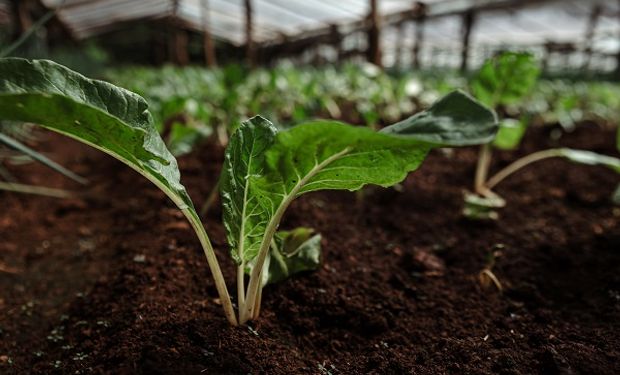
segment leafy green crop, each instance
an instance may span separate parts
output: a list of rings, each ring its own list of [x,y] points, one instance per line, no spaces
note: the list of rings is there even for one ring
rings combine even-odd
[[[243,277],[238,278],[240,309],[240,319],[242,323],[255,316],[256,299],[262,284],[261,274],[277,229],[286,210],[294,199],[308,192],[331,189],[355,191],[367,184],[391,186],[403,180],[408,173],[418,168],[430,150],[435,147],[470,145],[491,141],[496,128],[495,115],[461,92],[454,92],[438,102],[428,110],[377,132],[332,121],[314,121],[280,131],[264,118],[256,117],[243,123],[233,136],[227,149],[221,180],[221,188],[225,223],[233,257],[239,265],[238,272],[242,275],[248,266],[252,269],[247,292],[244,298]]]
[[[179,207],[189,220],[201,241],[229,320],[236,324],[234,312],[214,252],[190,198],[180,180],[180,175],[175,158],[170,154],[156,130],[144,99],[135,94],[105,82],[89,79],[53,62],[44,60],[34,61],[14,58],[0,59],[0,119],[36,123],[94,147],[120,160],[154,183]]]
[[[541,71],[533,55],[528,53],[516,52],[504,52],[489,59],[484,63],[470,85],[472,94],[483,103],[492,108],[502,105],[514,104],[521,101],[533,88]]]
[[[465,206],[463,212],[467,217],[478,219],[496,219],[498,215],[495,209],[505,206],[505,201],[491,190],[501,181],[518,170],[534,162],[553,157],[564,158],[575,163],[590,165],[602,165],[618,172],[619,160],[615,158],[598,154],[588,151],[563,148],[552,149],[536,152],[519,159],[500,171],[492,177],[487,179],[492,153],[491,144],[481,145],[474,186],[476,194],[465,194]],[[524,53],[505,52],[486,61],[470,85],[472,93],[484,103],[494,108],[519,103],[530,93],[536,83],[539,72],[538,66],[532,55]],[[519,120],[507,119],[500,121],[500,128],[492,144],[497,148],[510,150],[518,147],[525,132],[530,118],[529,114],[523,114]]]
[[[522,100],[533,88],[539,74],[539,68],[533,56],[528,53],[504,52],[487,60],[481,68],[470,84],[470,89],[473,95],[481,101],[492,108],[497,108],[503,105],[512,104]],[[476,171],[474,185],[475,193],[492,201],[495,207],[501,199],[485,186],[492,155],[492,144],[499,148],[510,149],[514,148],[519,144],[527,125],[526,121],[517,122],[503,119],[500,123],[500,129],[493,144],[489,143],[481,146]],[[470,198],[466,198],[466,208],[464,212],[467,216],[470,212],[479,212],[480,205],[484,200]],[[471,201],[476,204],[470,205]]]
[[[243,123],[233,135],[227,148],[220,184],[224,211],[224,221],[234,260],[238,263],[239,320],[242,324],[258,315],[263,285],[280,280],[293,273],[317,268],[320,250],[320,236],[305,228],[278,232],[279,225],[286,210],[294,199],[308,192],[329,189],[356,190],[367,184],[390,186],[404,179],[408,173],[418,168],[431,148],[486,143],[492,140],[497,127],[495,114],[462,92],[453,92],[427,110],[378,132],[333,121],[314,121],[279,131],[272,123],[261,117],[255,117]],[[0,64],[0,119],[33,122],[88,144],[120,160],[154,183],[182,210],[200,239],[227,317],[231,324],[237,324],[237,319],[216,257],[206,232],[180,179],[177,163],[158,134],[145,100],[135,94],[107,83],[89,79],[50,61],[29,61],[21,59],[1,59]],[[250,275],[246,294],[244,277],[247,271]]]

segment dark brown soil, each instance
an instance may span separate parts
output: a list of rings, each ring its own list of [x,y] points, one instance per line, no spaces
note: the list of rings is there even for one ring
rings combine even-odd
[[[435,150],[421,169],[409,176],[401,190],[368,189],[362,202],[346,191],[311,194],[295,203],[285,219],[285,226],[310,225],[323,234],[324,261],[321,270],[304,274],[265,290],[263,316],[249,328],[227,326],[202,252],[187,223],[167,199],[138,175],[111,158],[59,136],[48,136],[39,146],[57,160],[92,180],[85,197],[66,200],[0,193],[0,266],[13,268],[16,273],[0,272],[0,373],[195,373],[224,374],[406,374],[620,374],[620,212],[608,200],[620,178],[604,168],[576,166],[561,160],[544,161],[511,177],[496,190],[509,201],[498,222],[476,222],[461,218],[462,191],[471,185],[476,156],[475,148],[456,150],[452,155]],[[558,145],[584,148],[616,156],[613,133],[586,123],[557,142],[550,141],[550,128],[531,129],[522,151],[496,153],[494,170],[527,152]],[[214,182],[223,151],[211,145],[180,161],[186,186],[197,201],[206,197]],[[218,208],[205,221],[232,289],[235,271],[227,253]],[[80,188],[38,165],[12,168],[24,181],[72,189]],[[493,250],[501,251],[492,270],[505,290],[481,286],[478,276]]]

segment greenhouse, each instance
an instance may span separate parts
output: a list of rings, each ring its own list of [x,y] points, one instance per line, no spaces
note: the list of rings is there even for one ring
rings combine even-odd
[[[191,374],[619,374],[620,364],[620,1],[599,0],[0,0],[0,374],[156,373]]]

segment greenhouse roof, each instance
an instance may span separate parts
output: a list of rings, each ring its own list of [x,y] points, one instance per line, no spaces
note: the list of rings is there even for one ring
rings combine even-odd
[[[464,14],[472,9],[475,13],[470,39],[470,63],[477,64],[494,50],[505,48],[528,48],[542,56],[548,46],[565,47],[577,52],[570,58],[585,59],[578,53],[590,50],[605,66],[615,64],[613,56],[620,51],[620,7],[618,1],[600,0],[428,0],[421,2],[409,0],[377,0],[382,26],[381,38],[384,66],[392,65],[399,57],[405,64],[412,56],[397,56],[401,50],[413,49],[415,42],[415,8],[425,4],[424,43],[419,56],[423,62],[443,60],[449,65],[454,62],[462,47]],[[58,18],[75,39],[82,40],[124,28],[130,23],[145,20],[174,20],[179,26],[200,32],[207,26],[214,38],[239,46],[245,45],[246,33],[245,0],[39,0],[49,8],[59,7]],[[337,25],[342,36],[352,36],[342,42],[347,46],[363,49],[366,42],[364,35],[356,32],[366,30],[370,0],[251,0],[253,11],[253,40],[260,45],[278,44],[329,33],[331,25]],[[8,16],[8,0],[0,0],[0,21]]]
[[[574,42],[583,39],[593,7],[597,4],[603,8],[596,35],[596,46],[608,51],[618,50],[617,36],[619,32],[618,3],[602,0],[511,1],[501,0],[427,0],[427,14],[431,17],[445,14],[450,15],[472,8],[486,9],[478,18],[473,31],[474,43],[495,44],[540,44],[550,40],[560,42]],[[204,23],[209,23],[211,32],[216,37],[240,46],[245,40],[244,0],[65,0],[58,16],[79,40],[114,29],[120,23],[137,20],[176,16],[192,28],[202,31]],[[267,42],[281,39],[282,35],[293,37],[308,31],[324,28],[332,24],[342,25],[363,19],[369,12],[369,0],[252,0],[254,15],[254,37],[256,42]],[[441,45],[458,43],[461,24],[458,16],[436,18],[425,37],[431,43]],[[416,2],[408,0],[378,0],[380,15],[385,16],[413,9]],[[58,6],[63,0],[43,0],[44,4],[50,7]]]

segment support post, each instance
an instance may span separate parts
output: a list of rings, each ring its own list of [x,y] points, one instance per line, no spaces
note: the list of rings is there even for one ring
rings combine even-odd
[[[369,0],[370,12],[368,17],[369,21],[368,34],[368,41],[367,60],[372,63],[382,68],[381,48],[380,43],[380,19],[378,9],[378,0]]]
[[[412,52],[413,52],[413,66],[416,70],[420,68],[420,52],[422,48],[424,41],[424,30],[426,14],[426,4],[419,2],[415,4],[413,13],[415,22],[414,41]]]
[[[342,35],[341,35],[337,24],[331,24],[330,27],[330,39],[331,43],[337,54],[338,63],[339,61],[340,63],[343,56],[342,39]]]
[[[209,6],[209,0],[202,0],[202,4],[201,11],[202,15],[203,33],[203,46],[205,58],[205,62],[208,67],[217,67],[217,62],[214,43],[210,29]]]
[[[174,36],[175,58],[175,63],[181,66],[185,66],[189,63],[188,42],[188,35],[187,31],[179,28],[175,26]]]
[[[616,80],[620,80],[620,49],[619,49],[616,55],[616,59],[617,63],[615,73],[615,78]],[[618,12],[618,21],[620,21],[620,12]],[[617,1],[618,7],[620,7],[620,0]],[[619,40],[620,39],[620,35],[618,35]]]
[[[405,33],[405,28],[406,24],[403,20],[396,25],[397,36],[396,43],[395,56],[395,60],[394,65],[399,68],[402,68],[404,64],[403,60],[403,56]]]
[[[189,63],[188,42],[188,37],[187,32],[179,27],[178,17],[177,19],[179,4],[179,0],[174,0],[173,2],[172,17],[167,22],[167,27],[169,31],[169,59],[176,64],[181,65],[186,65]]]
[[[245,47],[246,61],[249,67],[254,67],[256,63],[256,59],[255,48],[253,38],[253,11],[252,0],[244,0],[245,8],[245,17],[246,21],[245,28],[246,43]]]
[[[460,70],[464,73],[468,68],[468,61],[470,42],[471,30],[474,23],[475,15],[473,11],[469,10],[463,16],[463,32],[461,52],[461,61]]]
[[[584,41],[585,45],[584,54],[584,61],[582,67],[584,70],[589,68],[591,61],[593,49],[592,46],[594,36],[600,16],[602,12],[601,6],[597,4],[593,6],[592,11],[589,18],[585,36]]]
[[[26,0],[11,0],[11,10],[14,26],[12,32],[12,39],[16,40],[25,32],[32,26],[33,22],[30,15],[29,6],[30,1]]]

